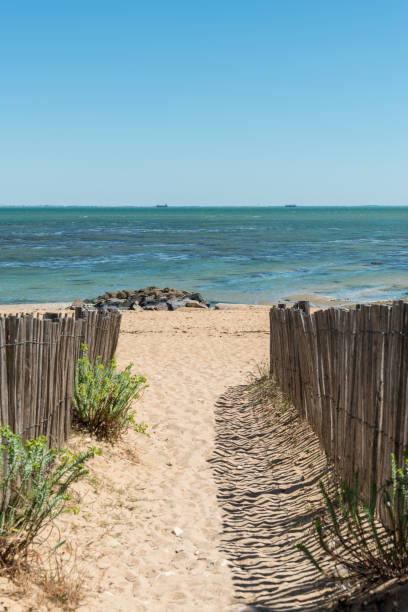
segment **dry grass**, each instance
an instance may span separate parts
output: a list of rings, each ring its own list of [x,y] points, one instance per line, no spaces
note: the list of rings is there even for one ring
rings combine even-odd
[[[65,544],[64,550],[52,551],[41,555],[38,551],[32,552],[24,564],[16,564],[5,573],[1,572],[8,580],[6,584],[2,583],[1,590],[2,602],[5,595],[8,599],[9,609],[13,609],[14,603],[20,603],[23,599],[27,606],[27,610],[38,610],[50,612],[58,610],[70,612],[76,610],[83,600],[85,595],[84,578],[80,573],[77,564],[77,556],[69,545]]]
[[[273,408],[279,410],[282,414],[292,407],[289,401],[281,391],[275,379],[270,376],[269,366],[267,362],[262,362],[256,365],[254,372],[250,373],[248,377],[247,387],[251,400],[254,405],[262,406],[273,405]]]
[[[49,559],[46,567],[37,568],[37,572],[32,572],[32,576],[33,582],[39,586],[41,590],[38,597],[40,599],[39,604],[45,605],[50,604],[52,610],[58,608],[65,611],[75,611],[83,599],[84,595],[84,580],[78,571],[76,561],[76,556],[70,549],[68,553],[56,554]]]

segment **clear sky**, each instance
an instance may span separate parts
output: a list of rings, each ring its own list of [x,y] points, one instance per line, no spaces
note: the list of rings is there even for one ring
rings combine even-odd
[[[0,204],[259,204],[300,203],[317,204],[408,204],[408,0],[149,0],[0,0]]]

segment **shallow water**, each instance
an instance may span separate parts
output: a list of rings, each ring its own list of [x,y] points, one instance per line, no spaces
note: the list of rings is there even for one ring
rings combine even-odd
[[[67,301],[77,297],[93,297],[107,290],[132,289],[148,285],[171,286],[201,291],[209,300],[256,303],[269,302],[294,293],[316,293],[330,297],[362,301],[399,298],[408,295],[408,207],[305,207],[296,208],[274,207],[174,207],[164,208],[99,207],[0,207],[0,303]]]

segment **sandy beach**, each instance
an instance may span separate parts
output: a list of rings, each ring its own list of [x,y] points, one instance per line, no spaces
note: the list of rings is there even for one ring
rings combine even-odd
[[[315,499],[317,478],[325,468],[324,458],[313,435],[305,424],[297,423],[286,414],[274,421],[270,414],[261,414],[245,400],[245,387],[249,374],[268,359],[268,306],[228,311],[124,312],[117,354],[119,367],[133,361],[133,370],[146,376],[149,386],[137,404],[138,418],[149,424],[150,439],[132,431],[116,446],[102,445],[102,456],[93,458],[89,477],[75,488],[80,512],[77,516],[65,514],[57,520],[58,528],[76,553],[76,569],[84,581],[84,597],[78,609],[84,611],[240,611],[255,603],[280,605],[279,610],[314,609],[318,576],[312,567],[302,561],[294,547],[296,532],[303,533],[304,507]],[[12,586],[2,578],[0,604],[11,605],[13,610],[28,610],[41,595],[27,594],[16,601]],[[73,450],[84,449],[96,441],[75,433],[67,444]],[[41,609],[57,609],[43,600]],[[42,305],[42,310],[56,310],[56,305]],[[13,312],[9,306],[0,308],[4,312]],[[300,441],[297,447],[292,444],[295,437]],[[19,305],[17,311],[30,310]]]

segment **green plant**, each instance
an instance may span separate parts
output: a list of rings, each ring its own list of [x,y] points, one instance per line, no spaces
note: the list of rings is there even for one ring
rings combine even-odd
[[[75,395],[73,401],[75,412],[76,420],[93,434],[100,438],[104,438],[112,441],[118,438],[131,424],[136,431],[146,434],[147,424],[135,422],[135,410],[132,410],[132,401],[138,398],[145,385],[146,379],[142,376],[131,374],[131,363],[121,372],[116,372],[116,361],[113,359],[104,366],[98,357],[94,366],[87,357],[88,349],[87,345],[82,344],[82,355],[77,364],[75,376]]]
[[[390,490],[385,489],[382,500],[388,517],[387,525],[382,524],[374,515],[377,504],[377,489],[373,484],[370,502],[366,504],[361,498],[358,473],[355,474],[353,487],[343,483],[338,487],[334,487],[334,494],[330,496],[322,481],[319,483],[326,510],[325,516],[320,516],[314,523],[319,544],[325,555],[325,559],[335,563],[335,572],[328,572],[304,544],[298,542],[297,547],[319,571],[334,578],[343,579],[351,576],[373,581],[405,576],[408,572],[408,452],[405,452],[403,466],[397,469],[395,455],[391,455],[392,480]],[[343,575],[337,571],[339,566],[343,568]]]
[[[22,443],[21,437],[13,433],[9,427],[1,426],[0,431],[1,445],[0,462],[0,472],[2,476],[0,483],[0,564],[4,567],[11,567],[17,559],[26,556],[30,545],[35,537],[57,516],[64,510],[70,507],[69,501],[71,497],[68,491],[70,485],[89,473],[85,468],[86,461],[100,451],[92,447],[87,452],[75,455],[66,451],[59,451],[54,448],[47,448],[47,439],[43,436]]]

